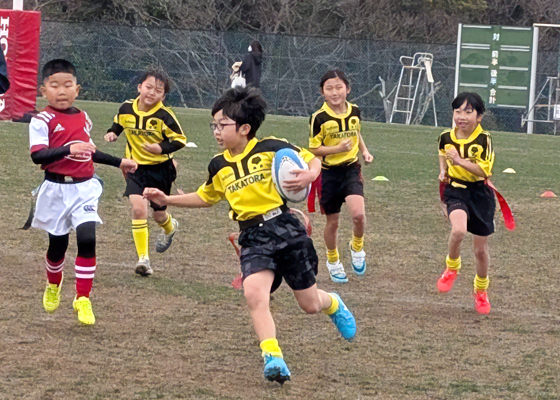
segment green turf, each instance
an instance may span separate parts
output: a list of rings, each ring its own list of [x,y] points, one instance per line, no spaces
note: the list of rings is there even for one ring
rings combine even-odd
[[[324,267],[323,215],[312,215],[314,241],[320,258],[319,287],[339,292],[358,319],[358,336],[352,344],[340,340],[327,317],[304,315],[285,285],[274,295],[271,305],[282,347],[294,378],[283,387],[263,381],[259,350],[243,295],[228,285],[238,271],[238,261],[227,237],[237,226],[227,219],[228,205],[221,203],[207,210],[171,210],[181,224],[171,250],[163,255],[153,254],[154,278],[142,279],[134,275],[135,252],[131,237],[129,207],[122,194],[125,185],[119,169],[101,165],[97,171],[106,183],[99,210],[105,225],[98,227],[98,268],[92,299],[98,322],[91,328],[78,326],[71,310],[75,240],[71,235],[62,305],[55,315],[47,315],[40,305],[44,282],[43,259],[47,243],[44,232],[18,230],[28,215],[31,191],[42,181],[42,172],[29,158],[27,125],[2,121],[0,156],[0,228],[4,233],[0,250],[0,399],[250,399],[271,398],[308,399],[560,399],[560,337],[559,200],[538,197],[546,189],[560,194],[560,137],[493,132],[496,155],[493,181],[510,203],[519,225],[515,232],[506,232],[500,219],[491,241],[490,296],[493,308],[489,317],[476,316],[470,295],[474,270],[470,238],[463,245],[463,270],[452,293],[440,295],[434,285],[442,269],[449,227],[442,214],[438,196],[437,140],[442,128],[363,123],[363,136],[375,159],[373,164],[363,168],[368,226],[365,243],[369,270],[362,280],[351,276],[348,285],[331,284]],[[178,151],[178,188],[191,192],[206,180],[208,161],[219,151],[208,126],[211,118],[208,110],[175,109],[189,140],[198,146]],[[124,137],[113,144],[102,141],[119,104],[78,101],[93,120],[92,138],[101,150],[120,156],[124,151]],[[308,143],[308,119],[269,115],[257,136],[275,135],[304,146]],[[349,216],[343,211],[340,226],[340,246],[343,260],[348,267]],[[388,182],[371,181],[378,174],[389,178]],[[153,241],[158,228],[150,221]],[[516,175],[501,172],[512,167]]]

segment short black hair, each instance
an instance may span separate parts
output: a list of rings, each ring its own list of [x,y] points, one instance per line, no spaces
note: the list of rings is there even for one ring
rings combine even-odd
[[[218,112],[222,110],[223,115],[235,121],[238,126],[245,124],[250,124],[251,130],[247,136],[249,140],[255,137],[257,131],[265,119],[267,104],[262,98],[260,90],[252,87],[236,87],[226,91],[214,104],[211,112],[213,117]]]
[[[50,61],[49,61],[43,66],[42,71],[42,78],[44,82],[47,79],[52,75],[63,72],[64,73],[69,73],[76,77],[76,69],[74,65],[70,62],[66,60],[62,59],[55,59]]]
[[[465,102],[475,110],[476,110],[478,115],[484,114],[485,110],[485,105],[480,95],[474,92],[462,92],[452,101],[451,105],[454,110],[460,108]]]
[[[161,81],[164,85],[164,92],[165,94],[169,93],[170,89],[170,81],[169,77],[165,71],[157,69],[151,68],[144,72],[141,76],[139,80],[140,85],[150,77],[154,77],[157,81]]]
[[[320,82],[320,88],[323,89],[324,83],[329,79],[335,78],[339,78],[344,82],[347,87],[350,87],[350,84],[344,72],[340,70],[336,69],[334,70],[330,70],[328,71],[321,77]]]

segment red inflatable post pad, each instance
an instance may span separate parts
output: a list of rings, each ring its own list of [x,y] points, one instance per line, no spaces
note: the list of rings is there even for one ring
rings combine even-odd
[[[41,13],[36,11],[0,10],[0,44],[6,58],[10,88],[4,95],[0,96],[0,120],[21,118],[25,113],[35,110],[37,91],[37,75],[39,58],[40,44]]]

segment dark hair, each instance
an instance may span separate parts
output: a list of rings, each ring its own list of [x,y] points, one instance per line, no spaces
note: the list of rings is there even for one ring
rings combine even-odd
[[[329,79],[335,78],[339,78],[344,82],[347,87],[350,87],[350,84],[344,72],[337,69],[333,70],[330,70],[325,73],[321,78],[320,83],[320,88],[323,89],[324,83]]]
[[[139,82],[140,85],[144,82],[150,77],[154,77],[156,81],[161,81],[164,85],[164,92],[165,94],[169,93],[170,89],[170,81],[168,76],[164,71],[156,69],[149,69],[140,77]]]
[[[226,91],[214,104],[211,112],[213,117],[218,111],[222,110],[223,115],[228,117],[235,121],[238,125],[249,124],[251,128],[247,136],[249,140],[255,137],[257,130],[265,119],[267,105],[261,96],[260,90],[252,87],[236,87]]]
[[[257,54],[261,54],[263,53],[263,49],[261,44],[259,41],[255,40],[253,40],[250,44],[252,51],[250,52]]]
[[[59,73],[69,73],[76,77],[76,70],[73,64],[67,60],[61,59],[55,59],[50,61],[49,61],[43,66],[42,71],[42,77],[43,81],[47,79],[52,75]]]
[[[478,115],[484,114],[485,110],[485,106],[484,102],[479,94],[472,92],[462,92],[452,101],[451,105],[454,110],[460,108],[466,101],[468,106],[470,106],[476,111]]]

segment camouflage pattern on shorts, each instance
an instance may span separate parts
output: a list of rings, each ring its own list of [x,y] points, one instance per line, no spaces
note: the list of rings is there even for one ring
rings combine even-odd
[[[240,233],[238,241],[241,247],[240,261],[244,279],[250,275],[263,270],[271,270],[275,273],[275,277],[271,292],[276,290],[284,279],[291,289],[296,290],[307,289],[315,284],[318,265],[318,258],[312,241],[308,236],[302,223],[288,211],[277,217],[246,229]]]

